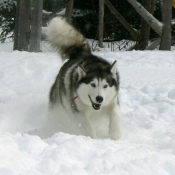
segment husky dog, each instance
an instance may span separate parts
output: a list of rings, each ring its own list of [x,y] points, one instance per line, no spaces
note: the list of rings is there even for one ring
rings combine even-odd
[[[116,60],[112,64],[106,60],[92,54],[89,45],[81,33],[63,19],[56,16],[50,23],[47,30],[47,39],[62,57],[63,61],[65,61],[58,74],[55,81],[50,90],[50,100],[49,105],[51,117],[57,118],[58,122],[56,125],[58,131],[65,132],[72,134],[80,134],[94,138],[103,138],[120,139],[120,111],[118,95],[119,85],[119,75],[116,66]],[[68,59],[68,61],[64,60]]]

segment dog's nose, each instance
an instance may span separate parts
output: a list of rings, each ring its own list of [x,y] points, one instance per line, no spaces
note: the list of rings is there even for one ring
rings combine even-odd
[[[97,102],[101,103],[103,101],[103,97],[99,96],[97,96],[96,99]]]

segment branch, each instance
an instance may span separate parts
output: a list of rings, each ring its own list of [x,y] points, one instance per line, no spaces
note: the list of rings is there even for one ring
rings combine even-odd
[[[160,37],[162,33],[163,24],[160,22],[151,14],[138,2],[136,1],[138,0],[127,0],[135,9],[142,17],[151,27]]]
[[[123,25],[130,33],[134,40],[137,40],[139,36],[135,29],[132,28],[132,27],[122,16],[113,6],[109,1],[110,0],[105,0],[105,4],[107,5],[111,12],[111,13],[115,14],[114,15]]]
[[[161,40],[160,38],[159,38],[155,40],[144,50],[153,50],[160,44]]]

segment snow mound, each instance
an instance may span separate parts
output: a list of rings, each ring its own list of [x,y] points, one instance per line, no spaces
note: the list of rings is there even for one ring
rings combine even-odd
[[[171,89],[173,90],[169,91],[168,96],[169,98],[175,100],[175,89]]]
[[[6,48],[6,52],[0,51],[0,88],[0,170],[0,174],[5,175],[57,175],[63,174],[68,175],[72,174],[79,175],[95,175],[99,174],[110,175],[141,175],[153,175],[157,174],[166,175],[174,175],[175,169],[175,89],[175,68],[174,52],[163,52],[157,51],[152,52],[146,51],[120,52],[114,53],[108,52],[94,53],[110,60],[117,59],[118,68],[120,73],[121,82],[120,91],[120,101],[122,112],[122,118],[123,138],[117,141],[107,140],[94,140],[88,137],[71,135],[64,133],[56,133],[51,137],[47,139],[43,139],[35,132],[31,135],[32,132],[41,128],[47,123],[47,113],[48,95],[51,84],[52,85],[62,63],[55,53],[44,53],[11,52]]]

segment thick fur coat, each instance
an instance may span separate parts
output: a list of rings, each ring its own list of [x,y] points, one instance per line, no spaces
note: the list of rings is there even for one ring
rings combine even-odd
[[[120,111],[118,95],[119,85],[119,75],[116,66],[116,62],[111,63],[102,58],[99,57],[92,54],[89,45],[81,33],[72,26],[67,23],[63,18],[56,17],[49,24],[47,32],[47,39],[61,56],[63,60],[69,59],[62,66],[50,91],[49,114],[54,124],[57,131],[65,132],[73,134],[89,136],[93,138],[103,138],[120,139]]]

